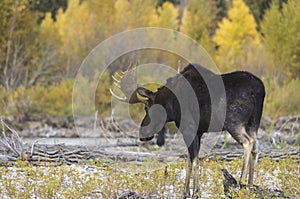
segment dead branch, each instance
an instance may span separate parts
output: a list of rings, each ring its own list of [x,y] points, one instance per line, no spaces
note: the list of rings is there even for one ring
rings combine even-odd
[[[1,117],[0,120],[2,127],[2,137],[0,140],[0,141],[4,147],[5,147],[13,153],[13,155],[19,158],[23,155],[22,154],[24,148],[24,144],[22,140],[19,136],[17,132],[13,129],[8,126],[3,120]],[[8,132],[11,135],[7,135],[6,130],[7,128]]]

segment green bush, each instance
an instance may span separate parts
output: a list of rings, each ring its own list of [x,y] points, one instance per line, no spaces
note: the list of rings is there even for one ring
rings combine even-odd
[[[73,80],[63,80],[59,83],[47,86],[36,85],[27,89],[25,87],[21,86],[14,90],[10,91],[1,90],[0,95],[3,105],[0,110],[3,115],[16,115],[32,113],[47,114],[59,116],[66,116],[72,114],[72,96]]]
[[[268,79],[264,79],[264,81],[266,89],[266,96],[264,108],[264,113],[265,115],[269,115],[274,117],[278,117],[280,115],[288,115],[299,114],[300,112],[300,102],[299,104],[300,94],[299,90],[300,86],[300,79],[293,79],[290,81],[280,86],[276,78],[270,78]]]
[[[73,80],[64,80],[57,85],[53,85],[45,89],[47,91],[42,91],[42,93],[45,92],[43,97],[42,95],[38,100],[36,97],[35,101],[39,102],[40,112],[44,112],[48,113],[52,115],[62,116],[71,115],[72,113],[72,96]],[[34,93],[31,94],[34,96]]]

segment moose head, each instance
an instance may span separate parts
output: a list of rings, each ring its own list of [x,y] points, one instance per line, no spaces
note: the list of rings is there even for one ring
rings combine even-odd
[[[130,65],[125,72],[119,73],[115,73],[115,76],[112,76],[115,86],[119,88],[123,93],[126,97],[121,97],[115,93],[110,89],[111,95],[117,99],[117,100],[131,104],[140,103],[144,104],[145,116],[142,121],[139,131],[139,137],[141,141],[148,141],[152,140],[155,134],[164,135],[166,130],[165,123],[171,120],[168,116],[166,109],[166,105],[162,99],[163,95],[162,89],[159,89],[156,93],[138,84],[137,83],[136,68],[131,68]],[[164,140],[161,135],[159,137],[161,138],[157,140],[157,144],[160,146],[164,144]]]

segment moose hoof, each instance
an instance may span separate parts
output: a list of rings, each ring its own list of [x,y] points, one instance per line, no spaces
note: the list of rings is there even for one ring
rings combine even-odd
[[[196,195],[191,197],[193,198],[191,199],[196,199],[200,198]]]
[[[154,137],[155,136],[150,136],[152,137],[145,137],[139,138],[141,139],[139,140],[144,142],[152,140]]]
[[[194,199],[198,199],[199,197],[199,193],[200,195],[199,190],[200,189],[196,189],[193,193],[192,198]]]
[[[190,192],[185,192],[183,195],[182,199],[183,197],[183,199],[190,198]]]

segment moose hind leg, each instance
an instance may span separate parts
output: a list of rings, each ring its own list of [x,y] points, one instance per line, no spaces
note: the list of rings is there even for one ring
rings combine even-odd
[[[254,139],[247,133],[244,125],[240,125],[230,130],[229,131],[229,132],[233,137],[236,141],[242,145],[244,150],[243,159],[243,164],[241,174],[240,182],[241,182],[246,179],[247,174],[248,172],[251,155],[254,143]]]
[[[250,161],[249,166],[250,164],[249,173],[248,184],[251,185],[253,185],[254,171],[254,166],[257,158],[258,152],[258,142],[256,137],[257,131],[254,131],[256,132],[252,132],[254,133],[249,135],[253,135],[252,137],[254,141],[253,143],[253,147],[251,152]]]
[[[251,138],[247,139],[247,141],[243,143],[244,152],[243,161],[243,165],[241,175],[240,181],[244,180],[245,179],[248,172],[249,163],[250,163],[251,154],[253,146],[253,140],[254,139]]]

